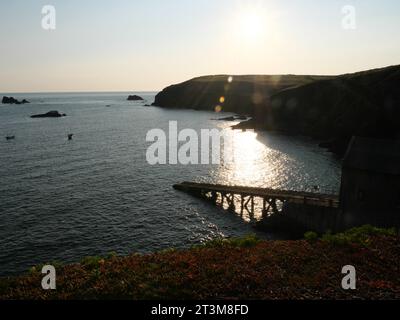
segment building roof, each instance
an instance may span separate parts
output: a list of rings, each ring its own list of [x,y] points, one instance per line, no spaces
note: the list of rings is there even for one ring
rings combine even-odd
[[[357,137],[353,137],[350,143],[343,162],[343,168],[349,168],[386,174],[400,175],[400,140],[386,140],[376,139]]]

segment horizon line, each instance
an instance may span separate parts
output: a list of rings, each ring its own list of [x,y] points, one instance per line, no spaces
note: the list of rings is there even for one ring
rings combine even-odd
[[[157,93],[162,91],[160,90],[116,90],[102,91],[98,90],[92,91],[84,91],[86,90],[78,91],[71,90],[61,91],[56,90],[54,91],[24,91],[4,92],[0,91],[0,95],[15,94],[65,94],[69,93],[74,94],[78,94],[83,93],[81,94],[90,93]]]
[[[251,76],[309,76],[332,77],[339,77],[339,76],[355,74],[370,71],[375,71],[388,68],[400,66],[400,64],[391,64],[381,67],[375,67],[368,69],[363,69],[355,71],[343,73],[333,74],[312,74],[280,73],[273,73],[269,74],[265,73],[263,74],[259,73],[237,74],[224,73],[195,76],[185,80],[167,85],[163,89],[159,90],[104,90],[106,91],[96,90],[92,91],[88,90],[62,90],[40,91],[0,91],[0,95],[9,94],[25,94],[56,93],[96,93],[135,93],[151,93],[160,92],[169,86],[200,78],[205,77],[232,76],[232,77]]]

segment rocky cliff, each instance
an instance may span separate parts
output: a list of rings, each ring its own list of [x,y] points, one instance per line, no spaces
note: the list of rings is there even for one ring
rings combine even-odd
[[[339,154],[343,154],[351,137],[355,135],[379,138],[400,138],[400,65],[356,73],[330,77],[316,76],[275,75],[237,76],[230,77],[225,75],[201,77],[168,87],[158,94],[153,105],[169,108],[188,108],[206,110],[220,110],[253,116],[253,120],[241,124],[237,128],[250,128],[280,131],[292,134],[298,134],[310,136],[320,140],[324,146]]]

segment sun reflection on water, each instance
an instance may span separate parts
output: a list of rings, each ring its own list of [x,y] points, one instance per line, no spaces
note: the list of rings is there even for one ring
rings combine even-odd
[[[257,140],[257,134],[253,131],[246,131],[234,130],[231,132],[232,136],[232,142],[233,162],[225,165],[219,172],[220,177],[223,184],[234,185],[264,187],[270,183],[267,183],[276,180],[274,176],[276,172],[269,162],[269,160],[273,151]],[[245,221],[262,218],[258,215],[252,217],[246,212],[240,212],[240,200],[238,197],[235,201],[236,212],[241,215]],[[261,212],[261,208],[262,204],[260,200],[256,199],[255,206],[257,212]]]
[[[233,150],[233,155],[234,153],[233,163],[228,165],[228,166],[224,172],[224,180],[229,182],[229,184],[243,185],[248,186],[264,186],[265,181],[260,180],[261,176],[264,179],[268,177],[273,180],[273,177],[271,177],[274,173],[266,160],[268,159],[268,154],[270,150],[257,140],[257,134],[253,131],[248,131],[232,130]]]
[[[311,191],[310,187],[317,185],[323,189],[326,185],[335,189],[339,184],[339,163],[329,154],[324,152],[314,143],[298,138],[290,138],[270,133],[257,133],[253,131],[230,130],[233,161],[228,163],[221,164],[216,171],[213,171],[214,177],[212,183],[236,186],[242,186],[299,191]],[[245,221],[260,220],[262,211],[262,199],[255,198],[255,217],[250,216],[248,212],[240,212],[241,206],[241,200],[239,194],[235,199],[235,210]],[[228,209],[226,203],[223,208]]]

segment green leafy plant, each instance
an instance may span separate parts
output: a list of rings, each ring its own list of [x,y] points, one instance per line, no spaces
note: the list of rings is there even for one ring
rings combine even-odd
[[[242,238],[235,238],[230,240],[230,244],[236,247],[253,247],[260,243],[261,240],[255,235],[253,234],[249,235],[248,235]]]
[[[314,242],[318,240],[318,234],[315,232],[311,231],[304,233],[304,237],[307,241]]]
[[[65,266],[64,263],[63,263],[59,261],[51,261],[51,262],[39,264],[32,267],[27,271],[31,274],[41,273],[42,269],[45,265],[49,265],[54,266],[55,269],[58,270],[59,270]]]
[[[207,242],[203,245],[199,247],[222,247],[226,246],[243,248],[244,247],[253,247],[257,245],[261,240],[255,235],[251,234],[244,237],[236,238],[227,238],[229,239],[221,238],[215,239]]]
[[[92,256],[90,257],[86,257],[81,260],[80,264],[90,270],[98,269],[103,262],[104,264],[105,259],[103,257],[99,256]]]
[[[368,225],[364,225],[364,226],[353,228],[344,232],[335,234],[328,232],[322,236],[322,241],[336,245],[345,245],[353,243],[357,243],[368,247],[369,238],[373,236],[396,236],[396,231],[394,228],[390,229],[379,228]]]

